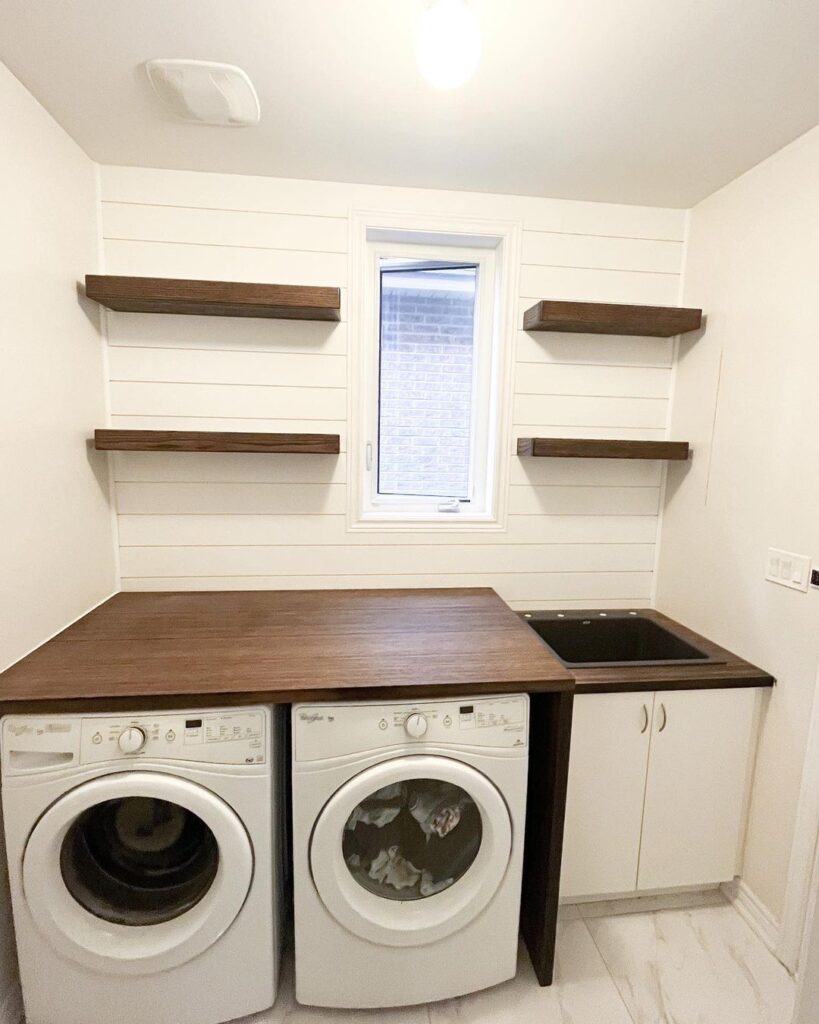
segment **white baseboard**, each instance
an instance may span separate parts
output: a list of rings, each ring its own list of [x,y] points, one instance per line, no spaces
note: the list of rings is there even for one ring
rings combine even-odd
[[[736,910],[772,954],[777,955],[781,928],[780,923],[742,879],[736,879],[732,882],[724,884],[721,889]]]

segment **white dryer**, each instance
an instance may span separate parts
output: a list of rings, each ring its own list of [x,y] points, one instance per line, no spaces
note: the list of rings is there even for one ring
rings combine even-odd
[[[345,704],[304,704],[293,707],[293,831],[297,1001],[310,1005],[357,1008],[415,1004],[456,996],[494,985],[514,976],[516,968],[528,760],[528,697],[516,695],[435,701]]]
[[[268,708],[102,715],[6,716],[2,721],[2,794],[13,912],[27,1023],[39,1024],[214,1024],[272,1006],[275,997],[279,954],[277,881],[278,809],[275,715]]]

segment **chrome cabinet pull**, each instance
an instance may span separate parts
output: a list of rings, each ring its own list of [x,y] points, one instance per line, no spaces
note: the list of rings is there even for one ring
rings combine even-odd
[[[661,703],[662,719],[662,723],[659,728],[658,732],[662,733],[665,729],[667,724],[667,713],[665,705]]]
[[[649,715],[647,706],[643,703],[642,710],[644,718],[643,725],[640,731],[641,734],[644,734],[648,728],[649,724]]]

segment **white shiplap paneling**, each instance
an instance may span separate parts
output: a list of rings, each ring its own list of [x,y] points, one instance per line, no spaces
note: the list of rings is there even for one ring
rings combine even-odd
[[[443,586],[460,587],[489,586],[518,607],[538,607],[548,602],[562,607],[576,601],[579,607],[594,607],[607,600],[618,607],[648,604],[651,592],[651,572],[635,572],[496,574],[478,571],[470,574],[435,575],[408,574],[398,578],[393,575],[332,575],[264,576],[122,577],[123,590],[150,590],[165,591],[192,590],[207,591],[224,589],[265,590],[388,588],[397,586],[430,588]]]
[[[113,425],[159,429],[307,430],[342,434],[341,457],[130,453],[112,457],[118,502],[123,585],[127,589],[185,589],[490,585],[516,607],[644,606],[650,599],[662,465],[652,462],[511,459],[507,530],[350,532],[346,525],[347,359],[354,338],[348,337],[348,224],[351,211],[363,209],[518,221],[523,228],[517,314],[540,298],[676,304],[685,224],[682,211],[539,199],[125,168],[102,169],[102,224],[106,273],[337,285],[343,289],[341,324],[107,313]],[[516,437],[530,435],[662,439],[666,432],[673,346],[668,339],[622,338],[516,332],[507,341],[516,351],[515,392],[506,451],[513,454]]]
[[[522,242],[522,264],[557,267],[680,274],[682,260],[683,242],[554,232],[524,231]]]
[[[143,381],[112,381],[110,385],[111,410],[113,415],[177,416],[196,417],[293,419],[302,416],[315,420],[339,420],[346,416],[346,394],[345,389],[252,385],[179,383]]]
[[[336,355],[220,350],[205,351],[199,350],[116,346],[110,350],[110,380],[118,382],[181,383],[263,385],[300,388],[346,388],[347,370],[345,357]]]
[[[593,544],[609,543],[653,545],[656,531],[655,515],[568,515],[514,514],[509,516],[508,531],[489,537],[483,531],[452,533],[447,531],[430,533],[395,531],[379,540],[365,532],[347,532],[344,514],[324,514],[307,516],[262,514],[142,514],[120,514],[120,542],[123,547],[190,546],[218,547],[228,545],[295,545],[314,548],[326,545],[368,546],[387,545],[459,545],[482,546],[489,543],[527,546],[547,542],[554,544]]]

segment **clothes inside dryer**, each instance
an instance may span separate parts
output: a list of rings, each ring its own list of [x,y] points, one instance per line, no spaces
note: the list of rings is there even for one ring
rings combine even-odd
[[[475,802],[467,792],[454,784],[439,780],[420,778],[393,784],[377,790],[357,805],[347,819],[343,834],[343,853],[348,869],[362,887],[380,896],[394,900],[414,900],[431,896],[448,888],[464,875],[477,856],[482,840],[481,815]]]

